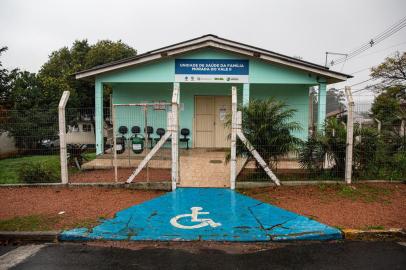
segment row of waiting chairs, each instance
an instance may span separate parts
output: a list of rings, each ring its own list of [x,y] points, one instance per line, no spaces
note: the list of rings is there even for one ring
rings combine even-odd
[[[146,130],[147,138],[147,139],[150,143],[150,147],[152,150],[154,140],[156,144],[159,140],[160,140],[165,133],[166,132],[164,128],[157,128],[156,133],[159,137],[152,138],[151,135],[153,134],[154,130],[152,126],[147,126],[145,131],[145,129],[144,128],[144,133]],[[189,148],[189,140],[190,130],[186,128],[182,128],[180,132],[182,136],[184,136],[179,139],[180,142],[185,142],[188,150]],[[134,126],[131,128],[131,132],[134,136],[141,135],[141,128],[138,126]],[[128,133],[128,129],[127,126],[120,126],[118,130],[118,131],[123,137]]]

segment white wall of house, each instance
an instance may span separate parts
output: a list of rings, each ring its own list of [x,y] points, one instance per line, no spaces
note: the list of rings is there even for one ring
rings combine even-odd
[[[69,125],[66,137],[67,144],[95,144],[95,134],[94,127],[92,123],[84,122],[79,122],[76,127],[70,126]]]
[[[15,141],[13,137],[8,136],[8,132],[2,132],[4,133],[0,133],[0,157],[9,155],[14,153],[17,152],[17,148],[15,146]]]

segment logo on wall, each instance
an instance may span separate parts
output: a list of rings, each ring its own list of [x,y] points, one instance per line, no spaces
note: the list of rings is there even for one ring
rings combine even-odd
[[[175,82],[204,82],[208,83],[212,82],[219,83],[248,83],[249,75],[249,60],[225,59],[175,59]]]

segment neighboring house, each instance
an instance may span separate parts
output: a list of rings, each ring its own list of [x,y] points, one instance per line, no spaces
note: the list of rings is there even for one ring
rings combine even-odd
[[[96,138],[95,137],[95,132],[93,124],[91,121],[81,121],[76,124],[77,125],[69,126],[67,132],[66,139],[67,144],[78,144],[95,145]]]
[[[9,133],[7,132],[0,132],[0,158],[3,158],[14,155],[15,154],[19,151],[18,150],[15,146],[15,141],[13,137],[9,136]]]
[[[353,117],[354,121],[352,121],[356,124],[358,124],[361,126],[372,126],[377,123],[375,122],[373,118],[369,117],[367,112],[363,113],[353,112]],[[346,109],[344,110],[338,110],[327,113],[326,117],[331,117],[346,118],[347,116],[347,111]]]
[[[210,35],[204,36],[168,46],[129,58],[95,67],[76,74],[76,79],[95,80],[95,133],[97,154],[103,153],[104,126],[103,113],[103,85],[109,85],[112,89],[112,104],[123,104],[147,102],[170,102],[174,86],[180,88],[180,128],[186,128],[190,130],[191,147],[221,148],[230,146],[227,136],[230,131],[224,126],[225,116],[231,111],[231,86],[237,86],[239,103],[245,105],[252,99],[261,99],[273,97],[286,101],[289,105],[297,110],[293,120],[298,121],[304,128],[294,134],[300,138],[306,139],[308,135],[309,115],[309,88],[315,86],[319,87],[317,124],[320,129],[326,117],[326,85],[344,81],[351,76],[330,70],[326,67],[252,46]],[[141,109],[127,106],[118,108],[116,112],[116,134],[119,126],[127,126],[129,130],[135,125],[144,130],[144,115]],[[164,107],[148,109],[148,122],[154,129],[166,127],[166,115]]]

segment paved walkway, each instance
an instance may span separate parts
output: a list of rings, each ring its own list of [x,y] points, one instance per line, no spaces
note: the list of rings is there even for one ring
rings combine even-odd
[[[227,189],[215,188],[180,188],[175,191],[121,211],[117,213],[115,218],[105,220],[93,229],[81,228],[63,232],[61,238],[63,240],[89,240],[93,239],[116,240],[178,240],[182,241],[201,240],[226,241],[259,241],[308,240],[322,240],[341,239],[340,231],[311,219],[259,201]]]

